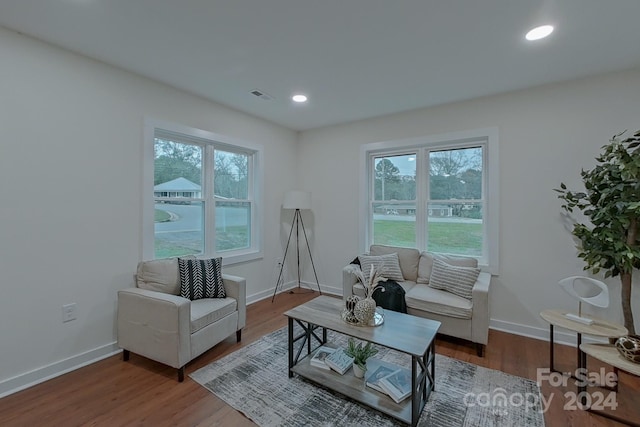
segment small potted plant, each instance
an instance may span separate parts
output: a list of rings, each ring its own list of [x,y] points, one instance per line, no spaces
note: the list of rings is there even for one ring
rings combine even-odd
[[[378,349],[374,348],[371,342],[367,342],[367,344],[363,346],[362,342],[357,344],[353,338],[350,338],[345,353],[349,356],[354,358],[353,365],[354,375],[359,378],[362,378],[367,369],[366,364],[368,358],[373,356],[378,353]]]

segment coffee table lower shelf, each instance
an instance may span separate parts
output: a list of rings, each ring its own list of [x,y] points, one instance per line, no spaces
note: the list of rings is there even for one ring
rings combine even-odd
[[[316,367],[311,365],[309,361],[311,356],[307,356],[290,369],[292,372],[302,377],[328,389],[339,393],[347,398],[358,402],[387,415],[408,424],[412,424],[412,405],[411,396],[398,404],[388,396],[373,389],[365,385],[364,379],[354,377],[352,370],[347,371],[343,376],[332,370],[331,371]],[[420,404],[420,413],[424,407],[426,400]]]
[[[326,296],[320,296],[283,313],[288,317],[288,377],[296,374],[326,388],[341,394],[348,398],[412,426],[416,426],[421,413],[434,389],[435,371],[435,337],[440,326],[440,322],[391,311],[386,312],[384,324],[376,327],[359,327],[348,324],[341,319],[341,313],[344,307],[343,300]],[[343,375],[310,365],[310,357],[319,346],[327,343],[327,330],[385,347],[408,355],[411,359],[411,396],[398,404],[386,395],[366,387],[363,380],[348,372]],[[294,332],[294,323],[301,328],[301,333]]]

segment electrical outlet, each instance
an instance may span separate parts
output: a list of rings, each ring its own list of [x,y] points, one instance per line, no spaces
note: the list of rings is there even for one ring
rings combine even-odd
[[[77,308],[76,303],[71,303],[62,306],[62,319],[63,323],[71,321],[77,319],[77,315],[76,310]]]

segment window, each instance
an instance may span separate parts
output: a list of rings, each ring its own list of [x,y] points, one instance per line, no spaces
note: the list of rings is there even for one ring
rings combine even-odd
[[[416,160],[417,152],[386,155],[384,154],[372,155],[373,167],[372,181],[373,187],[373,198],[371,202],[372,230],[372,243],[411,247],[416,247],[416,166]]]
[[[145,140],[145,171],[144,188],[145,196],[143,250],[145,259],[191,255],[211,257],[223,256],[226,264],[262,257],[260,198],[262,193],[260,185],[262,179],[259,164],[261,147],[200,130],[147,120]]]
[[[483,130],[408,140],[367,144],[363,147],[363,172],[367,188],[363,188],[362,210],[367,221],[361,229],[364,249],[373,244],[412,247],[431,252],[475,257],[487,271],[497,273],[498,263],[498,224],[497,131],[493,129]]]

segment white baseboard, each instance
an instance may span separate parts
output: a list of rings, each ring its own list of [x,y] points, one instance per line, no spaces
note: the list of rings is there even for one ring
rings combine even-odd
[[[105,345],[42,367],[7,379],[0,382],[0,398],[9,395],[67,373],[119,353],[121,351],[116,342]]]
[[[34,370],[13,377],[0,382],[0,398],[30,387],[117,354],[122,351],[115,342],[105,345]],[[549,341],[549,329],[493,319],[490,319],[490,328],[495,330],[545,341]],[[575,347],[577,342],[576,334],[567,331],[555,329],[554,333],[555,343],[568,345]],[[275,287],[246,297],[248,305],[264,299],[273,297]],[[325,294],[341,296],[343,288],[325,285],[320,285],[320,290]],[[279,287],[277,294],[288,291],[297,287],[297,282],[293,281],[286,283]],[[317,282],[302,282],[307,289],[317,290]],[[596,339],[584,336],[582,342],[607,342],[603,339]]]
[[[247,296],[247,305],[269,298],[273,298],[274,294],[274,287],[270,288],[270,289],[254,294]],[[341,288],[320,284],[320,289],[323,294],[335,295],[340,296],[342,295],[342,288]],[[290,281],[279,286],[275,295],[289,291],[297,287],[297,281]],[[306,289],[310,289],[316,291],[318,290],[318,284],[314,282],[301,281],[301,285]]]
[[[494,319],[490,319],[490,329],[496,330],[516,335],[525,336],[531,338],[548,342],[549,340],[549,328],[526,325]],[[569,331],[556,328],[554,331],[554,341],[558,344],[562,344],[574,347],[577,345],[577,334]],[[323,294],[342,296],[342,287],[331,286],[321,283],[320,288]],[[247,298],[247,304],[252,303],[273,296],[274,288],[260,293]],[[288,291],[297,286],[297,281],[291,281],[280,286],[277,294]],[[583,336],[583,343],[600,343],[607,342],[607,340],[587,336]],[[304,281],[300,283],[306,288],[317,290],[318,283]]]
[[[247,305],[269,298],[273,298],[274,296],[292,289],[297,286],[297,282],[293,282],[282,283],[278,288],[276,293],[274,294],[275,287],[256,293],[257,294],[247,295],[246,299]]]
[[[320,288],[323,293],[323,294],[327,294],[341,297],[342,298],[343,291],[342,287],[335,287],[321,284]],[[316,284],[313,285],[317,286]]]

